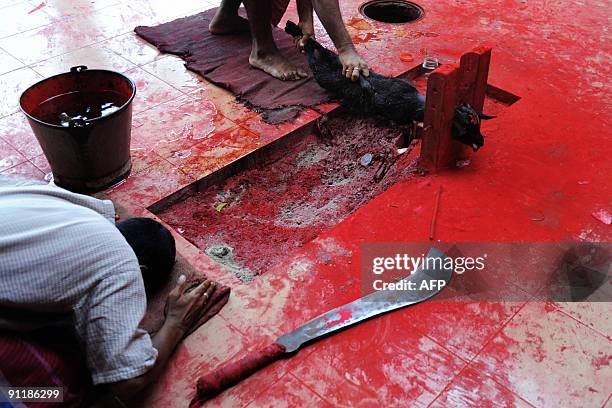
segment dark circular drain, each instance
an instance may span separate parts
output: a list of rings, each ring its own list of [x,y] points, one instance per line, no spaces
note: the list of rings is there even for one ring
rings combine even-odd
[[[400,0],[372,0],[365,3],[359,8],[362,15],[373,20],[386,23],[394,23],[396,24],[412,22],[416,21],[422,18],[424,14],[423,8],[416,4],[408,1]]]

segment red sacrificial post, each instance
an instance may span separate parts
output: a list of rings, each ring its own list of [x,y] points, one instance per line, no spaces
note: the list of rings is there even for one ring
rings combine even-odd
[[[463,54],[460,60],[460,64],[446,64],[439,67],[430,74],[428,81],[423,128],[421,139],[420,165],[431,172],[454,167],[458,161],[469,157],[470,152],[469,147],[453,139],[452,134],[452,125],[456,107],[461,104],[469,104],[478,112],[482,112],[487,84],[491,53],[491,49],[486,47],[477,47],[473,51]]]

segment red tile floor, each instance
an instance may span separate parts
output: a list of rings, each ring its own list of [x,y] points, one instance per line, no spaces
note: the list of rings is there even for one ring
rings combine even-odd
[[[341,0],[343,14],[359,50],[374,70],[394,76],[414,66],[429,49],[443,62],[454,62],[463,52],[483,43],[494,48],[489,82],[522,98],[483,126],[488,142],[466,168],[398,183],[340,223],[249,284],[242,284],[176,233],[179,252],[198,270],[233,287],[232,299],[222,312],[180,345],[165,374],[143,405],[185,407],[193,394],[196,376],[265,344],[320,312],[356,298],[357,293],[343,284],[359,277],[359,245],[367,241],[427,241],[435,192],[442,186],[436,238],[445,241],[537,242],[567,240],[610,241],[612,228],[591,216],[600,209],[612,211],[610,130],[612,46],[609,30],[609,3],[602,1],[489,0],[417,1],[427,10],[424,19],[407,25],[389,25],[360,19],[357,0]],[[208,406],[431,406],[612,407],[612,331],[610,303],[550,303],[530,302],[430,302],[372,320],[305,348],[294,357],[274,364],[211,401]],[[43,179],[50,169],[18,106],[17,97],[27,86],[40,79],[81,64],[124,72],[137,83],[132,148],[134,171],[125,182],[103,193],[132,215],[152,216],[147,206],[319,116],[312,110],[305,111],[296,123],[277,126],[264,125],[259,116],[233,101],[229,94],[186,71],[178,58],[161,55],[131,32],[137,24],[155,24],[215,6],[216,0],[0,0],[0,172]],[[294,5],[287,15],[295,19]],[[329,44],[322,30],[319,39]]]

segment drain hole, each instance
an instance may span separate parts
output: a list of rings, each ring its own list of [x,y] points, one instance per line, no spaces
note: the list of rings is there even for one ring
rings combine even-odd
[[[400,0],[374,0],[364,3],[360,8],[361,14],[373,20],[386,23],[406,23],[416,21],[423,17],[424,12],[423,8],[412,2]]]

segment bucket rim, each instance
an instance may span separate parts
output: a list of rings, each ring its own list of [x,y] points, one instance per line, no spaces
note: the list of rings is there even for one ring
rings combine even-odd
[[[84,121],[87,123],[94,123],[99,120],[109,118],[122,113],[126,107],[130,105],[135,97],[136,93],[136,86],[133,80],[121,73],[115,71],[104,69],[86,69],[79,72],[70,72],[70,71],[57,74],[43,79],[31,85],[22,92],[19,99],[19,106],[20,110],[28,119],[32,120],[41,125],[53,128],[62,129],[67,129],[63,126],[54,124],[43,121],[33,116],[24,109],[22,101],[26,93],[31,90],[31,89],[55,78],[67,75],[72,75],[90,72],[104,72],[118,76],[128,81],[132,89],[132,93],[126,102],[119,107],[120,108],[108,115],[102,116]]]

